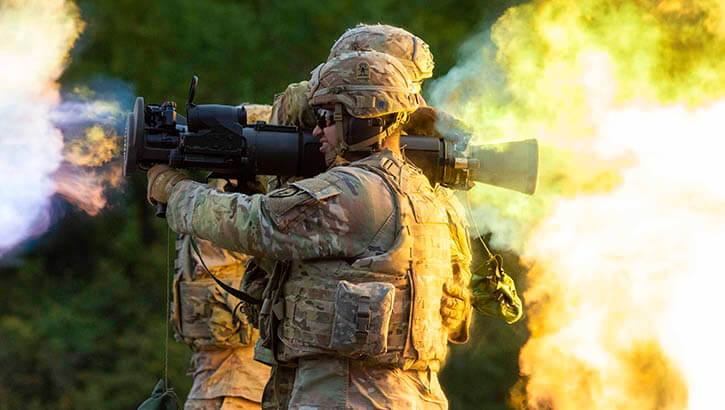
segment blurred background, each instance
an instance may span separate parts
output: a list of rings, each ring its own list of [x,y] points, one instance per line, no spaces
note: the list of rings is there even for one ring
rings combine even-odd
[[[107,193],[107,205],[94,217],[57,195],[52,198],[49,231],[27,241],[0,260],[0,275],[3,279],[0,301],[0,409],[130,409],[144,400],[163,373],[166,329],[167,270],[173,258],[173,233],[169,236],[165,221],[156,218],[145,199],[145,177],[137,175]],[[506,9],[521,2],[500,0],[480,1],[441,0],[436,2],[413,0],[405,2],[382,0],[324,2],[301,0],[290,2],[211,0],[202,2],[191,0],[98,0],[76,2],[86,27],[74,45],[60,80],[60,95],[102,96],[120,101],[121,109],[129,111],[137,94],[145,97],[147,103],[185,102],[191,75],[199,75],[196,103],[239,104],[245,102],[271,104],[274,96],[290,83],[309,78],[309,71],[327,58],[331,44],[348,28],[360,23],[383,23],[403,27],[427,41],[436,59],[434,78],[446,74],[461,59],[461,47],[468,38],[487,31]],[[477,315],[469,344],[454,347],[441,378],[453,409],[506,409],[510,390],[519,379],[518,353],[528,336],[525,319],[512,326]],[[190,386],[192,378],[186,375],[190,353],[186,345],[169,341],[169,372],[171,384],[183,400]],[[522,293],[525,277],[514,253],[504,253],[509,272]]]

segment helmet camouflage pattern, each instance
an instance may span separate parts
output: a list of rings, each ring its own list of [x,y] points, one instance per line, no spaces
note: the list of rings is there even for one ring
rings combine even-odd
[[[401,64],[399,59],[384,53],[373,51],[356,51],[342,54],[329,60],[314,71],[309,85],[310,106],[342,104],[350,115],[360,118],[372,118],[394,113],[415,111],[420,105],[420,97],[417,93],[419,87],[411,78],[407,69]]]
[[[328,60],[352,51],[375,51],[387,54],[398,59],[407,70],[413,83],[418,84],[418,92],[420,92],[420,85],[423,80],[431,77],[434,66],[434,60],[428,45],[420,38],[401,28],[383,24],[370,25],[360,24],[355,27],[346,31],[333,45]]]

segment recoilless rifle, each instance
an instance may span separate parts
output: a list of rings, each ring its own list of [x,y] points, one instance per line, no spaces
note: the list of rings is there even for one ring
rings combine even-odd
[[[326,167],[323,154],[319,151],[321,144],[311,133],[294,126],[271,125],[264,122],[248,123],[245,107],[211,104],[198,105],[193,103],[198,77],[194,76],[191,82],[185,117],[177,113],[175,103],[170,101],[159,104],[145,104],[143,97],[137,97],[133,111],[127,115],[123,155],[123,172],[126,177],[138,168],[147,169],[156,164],[166,164],[173,168],[211,170],[210,178],[237,179],[241,186],[243,181],[253,181],[256,175],[312,177],[325,171]],[[409,160],[422,170],[433,185],[438,184],[454,189],[469,189],[478,182],[514,190],[531,195],[535,192],[538,172],[538,145],[535,139],[483,145],[472,145],[462,150],[447,138],[416,135],[402,135],[401,149]],[[165,204],[158,204],[157,216],[165,217]]]

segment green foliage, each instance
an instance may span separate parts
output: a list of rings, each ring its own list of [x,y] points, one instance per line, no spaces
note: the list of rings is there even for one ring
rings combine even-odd
[[[453,346],[447,363],[441,375],[441,382],[449,399],[452,409],[506,409],[510,390],[518,380],[518,353],[526,339],[527,330],[523,322],[508,326],[501,320],[477,315],[474,319],[470,342],[463,345]]]
[[[467,37],[485,28],[514,2],[499,0],[485,2],[442,0],[433,4],[419,0],[403,3],[386,0],[353,1],[347,0],[322,4],[310,0],[292,2],[167,0],[150,2],[123,0],[79,1],[87,28],[74,53],[73,61],[64,75],[64,83],[84,82],[91,76],[100,74],[133,83],[138,94],[147,97],[147,101],[161,101],[171,99],[181,102],[186,99],[190,77],[195,73],[200,76],[198,101],[233,104],[242,102],[271,103],[273,96],[291,82],[307,79],[310,71],[327,57],[331,45],[348,28],[360,23],[385,23],[404,27],[427,41],[436,58],[436,74],[443,75],[456,63],[460,45]]]
[[[145,201],[145,180],[137,176],[111,198],[111,206],[92,218],[57,200],[55,211],[62,215],[51,232],[36,240],[32,248],[0,262],[0,276],[4,279],[0,310],[0,409],[133,409],[149,395],[156,381],[163,375],[166,305],[166,224],[153,216],[153,210]],[[192,73],[200,76],[197,102],[233,104],[244,102],[269,103],[288,83],[308,78],[308,72],[325,59],[334,40],[347,28],[361,22],[403,26],[428,41],[437,60],[436,75],[443,75],[457,62],[459,45],[468,37],[488,27],[511,2],[499,0],[485,2],[443,0],[433,3],[414,0],[403,3],[386,0],[319,2],[300,0],[295,2],[162,0],[154,1],[98,0],[78,2],[88,27],[73,51],[71,62],[61,81],[66,90],[86,85],[94,78],[116,78],[129,84],[149,102],[185,101]],[[525,326],[517,324],[513,328],[479,317],[470,344],[454,349],[442,380],[454,408],[504,408],[508,390],[517,379],[517,353],[525,338]],[[184,398],[192,381],[185,373],[189,357],[187,346],[169,340],[169,381]],[[120,102],[128,108],[133,101],[125,100]]]
[[[2,267],[2,275],[8,285],[0,302],[0,346],[0,408],[59,409],[92,408],[126,409],[140,402],[153,386],[154,381],[162,374],[166,312],[165,287],[165,236],[163,222],[151,220],[150,211],[134,194],[117,198],[121,203],[95,218],[67,209],[62,222],[12,267]],[[183,375],[188,355],[185,347],[172,342],[170,356],[172,383],[187,389],[189,384]]]

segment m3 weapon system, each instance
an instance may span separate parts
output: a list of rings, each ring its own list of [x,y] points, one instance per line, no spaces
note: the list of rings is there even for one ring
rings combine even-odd
[[[175,102],[146,105],[143,97],[137,97],[133,111],[127,115],[123,154],[123,172],[126,177],[138,168],[145,170],[156,164],[166,164],[173,168],[211,170],[210,178],[235,179],[239,181],[252,181],[256,175],[266,175],[312,177],[326,170],[320,141],[309,132],[290,126],[271,125],[264,122],[247,123],[245,107],[213,104],[198,105],[193,102],[198,79],[195,75],[191,82],[185,117],[177,113]],[[402,135],[401,149],[409,160],[422,169],[432,185],[439,184],[454,189],[469,189],[478,182],[514,190],[530,195],[535,192],[538,172],[538,145],[535,139],[483,145],[473,145],[462,149],[446,138],[414,135]],[[165,204],[158,204],[157,215],[165,216]]]

